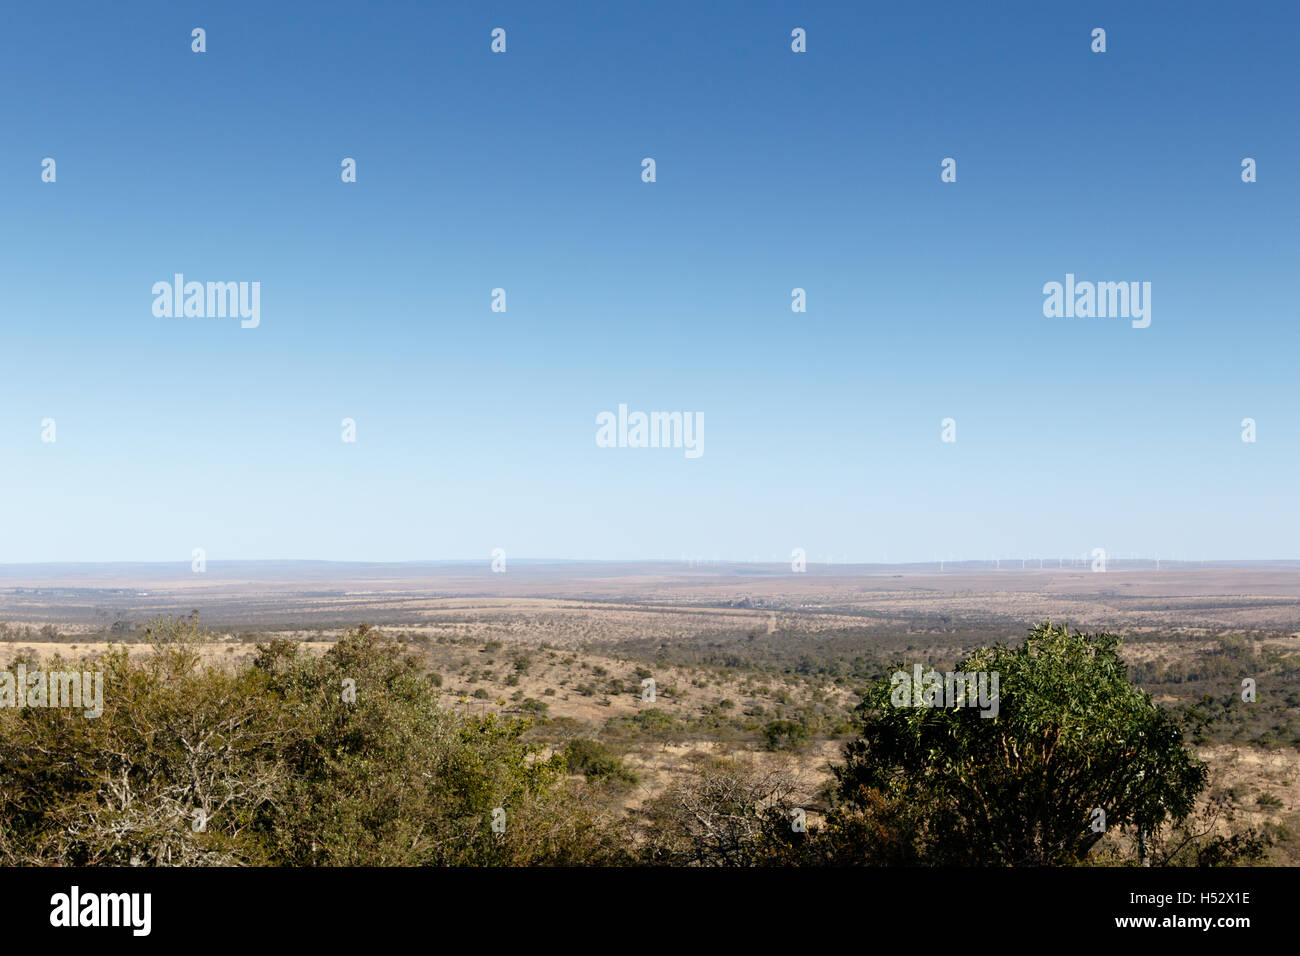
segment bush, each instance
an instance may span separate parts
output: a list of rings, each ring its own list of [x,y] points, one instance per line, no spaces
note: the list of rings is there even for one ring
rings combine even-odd
[[[530,722],[497,716],[461,717],[437,706],[438,692],[401,646],[364,627],[348,632],[322,657],[298,652],[296,643],[280,639],[258,646],[254,664],[231,671],[199,665],[199,646],[212,638],[188,620],[152,624],[153,656],[134,660],[121,647],[104,656],[103,715],[93,720],[65,708],[0,708],[0,865],[347,865],[566,864],[626,860],[625,841],[615,822],[565,786],[562,757],[543,758],[541,746],[523,741]],[[504,807],[512,823],[504,835],[490,832],[492,810]]]
[[[796,721],[781,719],[770,722],[763,727],[766,750],[798,750],[807,742],[808,732],[805,726]]]
[[[1206,782],[1206,768],[1184,747],[1182,731],[1172,717],[1128,681],[1117,638],[1108,634],[1069,634],[1065,628],[1047,623],[1033,628],[1021,646],[981,648],[956,667],[962,673],[999,675],[996,716],[973,706],[898,706],[894,681],[882,677],[858,708],[862,736],[845,747],[846,764],[835,770],[841,798],[850,805],[888,809],[909,821],[914,854],[923,861],[972,865],[1059,865],[1079,862],[1102,837],[1089,826],[1093,808],[1104,807],[1109,831],[1132,831],[1138,856],[1146,854],[1150,837],[1166,822],[1187,818]]]
[[[624,766],[621,757],[605,744],[588,738],[577,738],[569,742],[564,753],[569,773],[585,775],[588,779],[601,780],[616,780],[634,784],[638,779],[633,772]]]

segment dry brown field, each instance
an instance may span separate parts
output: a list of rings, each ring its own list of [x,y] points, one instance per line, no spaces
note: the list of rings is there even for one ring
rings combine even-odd
[[[1102,575],[1083,568],[979,568],[811,566],[799,575],[780,565],[588,564],[513,564],[506,574],[493,574],[484,566],[213,565],[202,575],[183,569],[104,567],[0,569],[0,667],[18,657],[95,657],[120,640],[135,654],[150,653],[140,627],[153,618],[197,612],[215,638],[203,648],[206,661],[226,667],[251,661],[257,642],[280,636],[302,641],[310,653],[323,653],[343,629],[366,622],[401,640],[439,677],[445,705],[467,712],[531,713],[541,738],[553,748],[576,736],[611,741],[638,779],[617,797],[629,810],[693,773],[701,760],[722,755],[795,774],[805,803],[814,811],[849,728],[843,725],[865,681],[819,665],[860,654],[954,663],[974,645],[1016,640],[1033,623],[1047,619],[1124,635],[1126,660],[1135,665],[1194,664],[1215,652],[1224,636],[1242,638],[1255,653],[1300,654],[1300,567],[1113,567]],[[1245,740],[1197,747],[1212,769],[1212,788],[1233,792],[1238,821],[1300,834],[1300,745],[1265,748]],[[756,727],[804,706],[823,716],[822,730],[794,752],[767,750]],[[621,721],[651,706],[675,719],[674,732],[651,739],[621,732]],[[1172,704],[1206,687],[1152,686],[1156,700]],[[1300,863],[1300,848],[1293,843],[1274,848],[1274,862]],[[653,705],[641,700],[640,680],[648,672],[659,689]]]

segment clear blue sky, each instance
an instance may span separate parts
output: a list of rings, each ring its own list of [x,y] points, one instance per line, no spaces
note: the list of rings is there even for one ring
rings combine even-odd
[[[791,549],[861,561],[1085,552],[1275,559],[1300,554],[1300,359],[1296,288],[1300,240],[1294,3],[457,3],[47,3],[10,6],[0,30],[0,451],[0,561],[151,560],[294,558],[373,560],[483,558],[498,546],[517,558],[788,557]],[[1042,286],[1069,273],[1088,280],[1152,282],[1152,322],[1044,318]],[[702,412],[705,451],[597,448],[595,415],[623,403],[635,409]],[[260,281],[261,321],[155,318],[151,286],[179,271],[192,281]],[[507,29],[507,54],[489,52],[492,28]],[[357,159],[358,183],[340,182],[342,157]],[[791,313],[791,288],[807,289],[808,313]],[[942,158],[958,160],[958,182],[940,183]],[[808,53],[790,52],[792,28],[807,29]],[[191,53],[190,30],[207,29],[207,53]],[[1242,183],[1240,161],[1257,159],[1258,183]],[[1090,31],[1105,27],[1108,52],[1092,54]],[[489,310],[494,287],[507,289],[507,313]],[[957,443],[939,441],[944,417],[957,420]],[[57,160],[57,182],[40,182],[42,158]],[[357,420],[356,444],[340,441],[342,418]],[[1242,418],[1257,420],[1258,442],[1241,442]],[[57,442],[41,443],[41,419],[57,420]],[[657,183],[640,181],[645,156],[657,160]]]

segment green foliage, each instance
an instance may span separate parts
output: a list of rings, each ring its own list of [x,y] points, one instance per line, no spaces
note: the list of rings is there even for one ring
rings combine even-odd
[[[1207,775],[1183,744],[1182,723],[1132,684],[1113,635],[1070,633],[1049,623],[1034,628],[1022,646],[977,649],[957,669],[999,673],[999,714],[985,718],[977,708],[895,707],[887,676],[868,688],[854,716],[854,733],[832,785],[810,805],[778,756],[753,764],[706,758],[638,809],[640,833],[621,812],[618,792],[636,781],[617,747],[759,734],[770,750],[798,749],[815,733],[840,732],[847,709],[822,697],[825,680],[782,677],[791,687],[816,691],[797,706],[731,708],[729,698],[693,716],[647,705],[605,721],[603,735],[616,746],[589,738],[586,724],[542,716],[548,705],[517,690],[511,700],[535,721],[502,714],[464,715],[438,706],[440,680],[394,642],[365,626],[346,633],[322,656],[282,638],[259,644],[251,666],[204,666],[210,636],[192,619],[153,622],[145,629],[153,654],[130,656],[119,646],[97,661],[105,676],[102,717],[56,708],[0,708],[0,865],[578,865],[640,862],[681,865],[1031,865],[1133,861],[1143,855],[1158,865],[1219,865],[1260,860],[1269,845],[1296,841],[1282,819],[1256,833],[1225,833],[1224,825],[1244,803],[1275,810],[1278,798],[1255,790],[1219,791],[1198,802]],[[1187,717],[1201,727],[1243,710],[1230,696],[1204,699]],[[1217,653],[1237,663],[1256,652],[1245,642],[1229,641]],[[806,833],[789,825],[796,806],[813,820]],[[1105,838],[1090,827],[1096,807],[1107,813]],[[497,809],[505,812],[504,833],[489,826]],[[509,678],[527,672],[513,655]]]
[[[767,750],[798,750],[806,743],[808,736],[808,730],[803,724],[797,721],[785,719],[779,719],[767,723],[763,728],[763,736]]]
[[[605,725],[605,732],[611,736],[636,738],[659,742],[681,739],[684,733],[684,729],[680,722],[671,714],[659,708],[644,708],[631,715],[610,718]]]
[[[894,707],[888,679],[879,680],[860,705],[861,737],[845,747],[846,765],[836,769],[840,798],[851,808],[885,810],[897,817],[917,859],[930,862],[969,864],[1065,864],[1079,862],[1102,836],[1089,826],[1094,808],[1104,809],[1109,830],[1129,828],[1143,838],[1169,821],[1186,818],[1205,783],[1206,770],[1184,746],[1180,726],[1127,679],[1116,636],[1071,633],[1047,622],[1032,629],[1022,646],[981,648],[958,666],[959,671],[1000,674],[1000,709],[997,717],[984,717],[976,707]]]
[[[614,824],[564,789],[564,758],[543,759],[540,745],[523,741],[529,722],[496,716],[462,717],[438,707],[436,689],[402,647],[365,627],[347,633],[323,656],[306,655],[288,640],[259,645],[254,664],[231,672],[199,665],[199,648],[207,638],[193,621],[162,621],[150,627],[155,652],[143,661],[132,660],[122,648],[105,656],[104,712],[98,719],[54,707],[0,710],[0,865],[180,864],[354,865],[543,864],[623,859]],[[506,832],[493,833],[489,824],[495,808],[505,809]]]
[[[189,865],[270,862],[270,857],[256,831],[270,825],[282,779],[275,770],[279,727],[265,674],[248,668],[234,674],[196,667],[202,637],[194,621],[165,621],[149,627],[155,653],[142,663],[131,660],[124,648],[113,649],[94,665],[78,662],[78,670],[103,670],[103,713],[97,718],[86,718],[81,710],[27,707],[0,711],[0,862],[9,865],[127,865],[131,863]],[[57,657],[43,665],[51,671],[65,666]]]
[[[569,742],[564,753],[568,771],[574,774],[582,774],[590,780],[604,780],[619,781],[631,784],[637,782],[636,774],[624,765],[621,757],[607,745],[589,738],[576,738]]]

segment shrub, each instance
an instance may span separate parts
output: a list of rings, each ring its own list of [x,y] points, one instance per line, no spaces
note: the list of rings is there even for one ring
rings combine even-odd
[[[621,757],[605,744],[589,738],[577,738],[569,742],[564,753],[569,773],[585,775],[588,779],[601,780],[616,780],[634,784],[637,779],[635,774],[624,766]]]
[[[152,657],[133,659],[121,648],[104,655],[103,715],[92,720],[62,708],[0,708],[0,865],[423,865],[618,862],[628,858],[617,823],[564,786],[562,757],[543,758],[540,746],[523,741],[530,721],[492,715],[464,717],[438,707],[436,688],[402,647],[365,626],[345,633],[323,657],[298,652],[295,642],[280,639],[258,646],[254,663],[230,671],[200,665],[199,646],[210,639],[192,620],[151,624]],[[505,807],[515,824],[503,836],[490,832],[490,816],[495,807]]]
[[[763,731],[766,748],[770,750],[797,750],[807,741],[808,733],[804,725],[796,721],[783,719],[779,719],[770,722],[764,726]]]
[[[916,856],[932,862],[985,865],[1077,863],[1103,837],[1089,826],[1093,807],[1105,807],[1109,830],[1133,830],[1138,855],[1145,855],[1149,837],[1166,822],[1186,818],[1205,784],[1206,770],[1186,748],[1177,722],[1128,681],[1117,638],[1108,634],[1072,634],[1050,622],[1035,627],[1021,646],[980,648],[956,668],[959,672],[999,674],[998,710],[992,718],[973,706],[895,706],[893,681],[882,677],[858,707],[862,735],[845,747],[846,764],[835,770],[841,796],[848,804],[896,806],[913,819]]]

